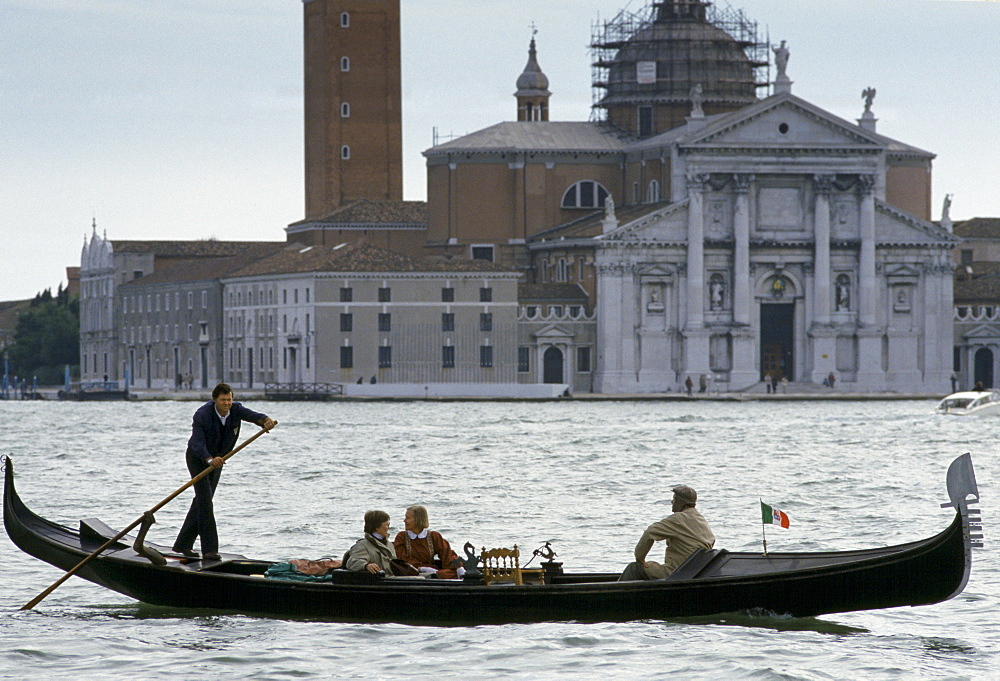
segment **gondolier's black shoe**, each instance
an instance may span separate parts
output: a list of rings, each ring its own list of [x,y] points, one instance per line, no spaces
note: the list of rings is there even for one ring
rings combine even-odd
[[[206,560],[221,560],[221,557],[219,553],[214,553],[210,552],[204,554],[203,559]]]
[[[180,554],[186,557],[191,558],[199,558],[200,554],[191,549],[178,549],[177,547],[173,547],[172,550],[175,553]]]

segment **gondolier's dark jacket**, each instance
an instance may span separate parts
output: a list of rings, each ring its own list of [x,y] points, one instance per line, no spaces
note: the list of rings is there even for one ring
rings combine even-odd
[[[193,417],[192,434],[187,445],[187,454],[204,464],[214,457],[224,455],[233,449],[237,441],[242,421],[246,421],[261,425],[267,417],[244,406],[238,402],[233,403],[224,427],[215,409],[214,401],[210,401],[197,409]]]

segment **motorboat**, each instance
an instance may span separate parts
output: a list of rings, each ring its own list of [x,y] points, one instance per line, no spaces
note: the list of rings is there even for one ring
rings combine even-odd
[[[936,408],[937,413],[951,415],[1000,414],[1000,392],[989,390],[991,391],[971,391],[957,392],[947,396],[940,401]]]

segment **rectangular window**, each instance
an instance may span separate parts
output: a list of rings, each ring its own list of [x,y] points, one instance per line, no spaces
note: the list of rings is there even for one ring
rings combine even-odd
[[[582,373],[589,373],[591,370],[591,355],[589,346],[581,346],[576,349],[577,357],[577,372]]]
[[[962,249],[960,252],[960,264],[965,265],[969,265],[973,263],[974,251],[970,249]]]
[[[340,332],[353,332],[353,315],[349,313],[341,313],[340,316]]]
[[[188,292],[187,295],[187,309],[191,310],[192,308],[193,310],[193,292]]]
[[[480,302],[491,302],[493,298],[492,295],[492,287],[484,287],[480,289],[480,296],[479,298]]]
[[[390,368],[392,365],[392,346],[379,346],[378,351],[378,364],[379,368]]]
[[[455,364],[455,346],[442,346],[442,368],[454,368]]]
[[[480,246],[471,246],[471,256],[473,260],[482,260],[492,262],[494,261],[494,250],[493,246],[484,245]]]
[[[192,342],[193,338],[193,325],[188,323],[187,328],[187,340]]]
[[[441,302],[454,302],[454,288],[449,287],[441,288]]]
[[[493,365],[493,347],[484,345],[485,346],[480,346],[480,366],[486,368],[491,368]]]
[[[349,287],[341,287],[340,290],[340,302],[353,302],[353,289]]]
[[[306,346],[305,349],[305,366],[307,369],[310,368],[310,346]]]
[[[493,326],[492,323],[492,313],[480,313],[480,330],[485,332],[488,331],[492,331]]]
[[[340,349],[340,368],[345,369],[353,368],[353,347],[349,346],[342,346]]]
[[[526,346],[520,346],[518,349],[518,372],[523,373],[530,372],[530,347]]]
[[[378,331],[383,332],[387,332],[391,331],[391,314],[387,313],[379,313],[378,316]]]
[[[638,106],[638,121],[639,137],[647,137],[653,134],[653,110],[651,106]]]
[[[385,287],[387,288],[378,288],[378,302],[391,302],[391,288]]]
[[[294,304],[298,304],[299,300],[299,292],[297,288],[293,290],[293,302]]]
[[[201,305],[202,309],[207,309],[208,305],[208,291],[201,291]]]
[[[454,313],[442,313],[442,332],[450,332],[455,330],[455,317]]]

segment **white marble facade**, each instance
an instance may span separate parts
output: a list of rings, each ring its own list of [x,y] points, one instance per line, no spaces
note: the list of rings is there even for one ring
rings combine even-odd
[[[606,393],[677,391],[690,375],[696,386],[704,375],[713,389],[743,390],[757,383],[766,374],[819,385],[832,371],[839,389],[860,392],[942,392],[948,389],[952,363],[952,276],[950,251],[958,239],[935,225],[902,212],[884,201],[889,155],[932,156],[845,121],[785,92],[738,111],[709,119],[691,119],[689,124],[652,140],[670,160],[675,203],[631,223],[620,224],[609,214],[597,245],[598,354],[594,390]]]

